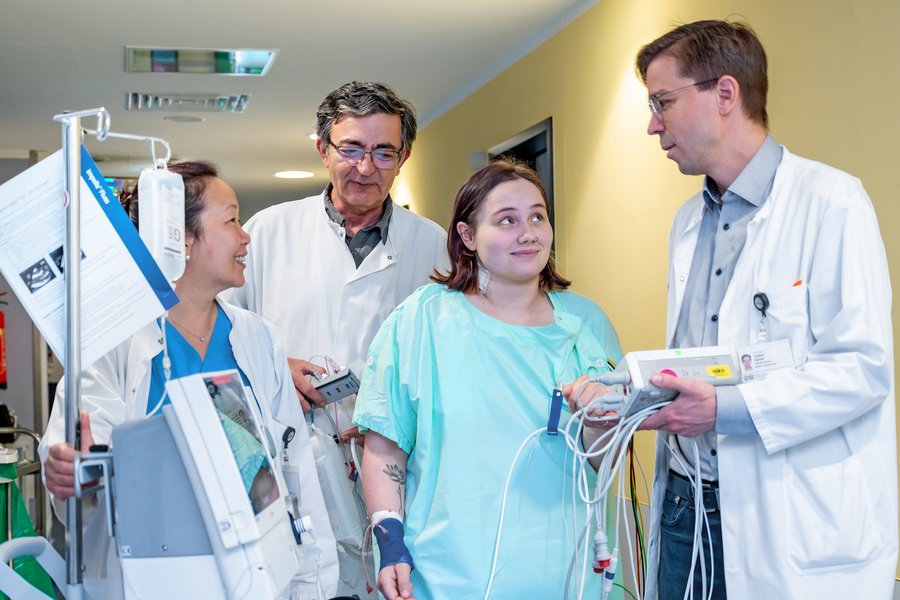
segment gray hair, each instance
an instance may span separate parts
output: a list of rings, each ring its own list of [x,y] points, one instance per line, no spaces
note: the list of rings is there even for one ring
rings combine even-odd
[[[330,142],[330,136],[333,125],[345,115],[360,117],[380,113],[400,116],[403,150],[410,149],[416,137],[417,129],[415,110],[411,103],[401,98],[387,85],[375,82],[358,82],[354,81],[346,84],[329,93],[317,110],[317,136],[326,142]]]

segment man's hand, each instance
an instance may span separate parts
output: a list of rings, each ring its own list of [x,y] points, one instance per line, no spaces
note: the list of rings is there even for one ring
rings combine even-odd
[[[74,458],[81,453],[76,451],[68,443],[59,443],[52,446],[43,466],[47,488],[55,497],[61,500],[74,496]],[[81,427],[81,447],[83,452],[89,449],[94,443],[90,426],[90,420],[87,411],[82,411],[80,415]]]
[[[388,566],[381,570],[378,576],[378,587],[387,600],[415,600],[412,595],[413,587],[409,578],[411,571],[410,565],[403,562]]]
[[[717,401],[715,388],[709,384],[690,379],[674,377],[667,374],[656,374],[649,379],[652,384],[659,388],[676,390],[680,393],[674,401],[642,422],[638,429],[647,430],[660,430],[688,437],[695,437],[714,429],[716,421]]]
[[[574,413],[586,406],[593,400],[609,393],[612,389],[595,382],[584,383],[589,377],[585,375],[571,384],[564,385],[561,390],[562,394],[566,398],[570,412]],[[602,411],[598,409],[590,409],[587,414],[595,419],[585,419],[584,426],[607,431],[618,423],[618,419],[602,420],[594,420],[598,417],[616,416],[616,411]]]
[[[312,383],[307,379],[306,375],[312,375],[316,377],[325,373],[325,368],[307,361],[293,358],[287,358],[290,369],[293,382],[302,408],[305,413],[310,413],[312,409],[311,404],[322,407],[326,405],[325,398],[317,391]]]

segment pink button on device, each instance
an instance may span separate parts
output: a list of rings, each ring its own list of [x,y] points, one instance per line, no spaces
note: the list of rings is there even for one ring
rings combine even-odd
[[[678,377],[678,374],[670,369],[664,369],[660,371],[660,374],[664,374],[669,375],[673,377]]]

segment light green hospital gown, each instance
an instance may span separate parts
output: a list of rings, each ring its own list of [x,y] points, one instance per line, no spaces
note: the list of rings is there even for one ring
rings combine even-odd
[[[570,383],[583,374],[599,375],[622,357],[617,335],[603,311],[591,300],[569,291],[548,293],[554,308],[554,323],[541,327],[510,326],[479,311],[460,292],[448,291],[444,285],[432,284],[418,289],[389,316],[372,343],[357,400],[353,422],[393,440],[408,454],[405,515],[405,540],[416,565],[411,579],[417,600],[449,600],[482,599],[487,585],[500,516],[503,487],[518,447],[531,433],[547,424],[549,398],[557,382]],[[542,434],[527,444],[514,471],[505,513],[501,548],[491,598],[497,600],[562,599],[567,570],[584,520],[584,505],[576,500],[577,517],[573,521],[572,456],[562,436]],[[601,576],[592,574],[589,564],[585,598],[598,598]],[[564,405],[560,430],[571,415]],[[578,597],[574,586],[569,597]]]

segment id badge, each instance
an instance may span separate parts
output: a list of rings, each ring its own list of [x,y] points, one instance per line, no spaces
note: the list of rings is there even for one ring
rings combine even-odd
[[[763,342],[737,348],[740,365],[742,382],[759,381],[764,380],[770,372],[784,368],[790,368],[794,366],[792,351],[789,341],[785,339],[775,341]]]

